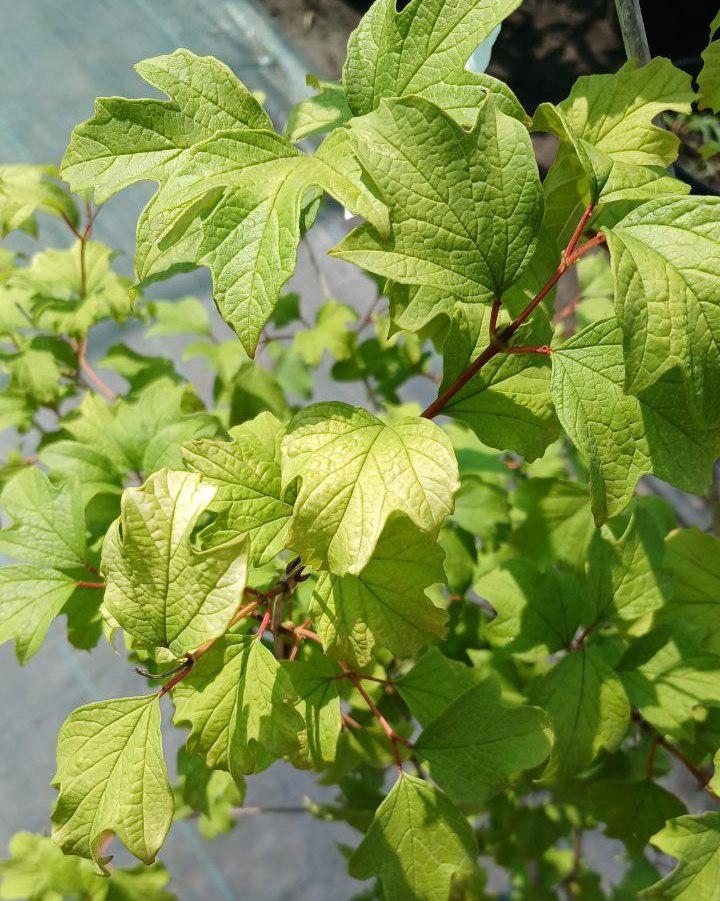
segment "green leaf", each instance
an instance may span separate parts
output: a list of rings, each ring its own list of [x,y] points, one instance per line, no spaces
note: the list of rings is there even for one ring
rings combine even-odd
[[[81,262],[81,242],[77,240],[69,250],[47,249],[35,255],[28,267],[17,272],[9,284],[28,294],[34,319],[39,327],[59,334],[79,337],[85,335],[91,326],[105,319],[112,318],[120,322],[130,316],[132,305],[128,282],[120,278],[109,266],[115,253],[101,243],[92,241],[85,244],[84,262]]]
[[[535,127],[553,132],[561,138],[560,152],[544,183],[546,202],[545,224],[561,246],[566,244],[584,210],[592,200],[599,200],[604,207],[620,201],[634,205],[659,193],[684,190],[680,183],[667,177],[666,167],[676,159],[679,142],[675,134],[653,123],[664,110],[689,113],[693,95],[690,77],[662,57],[640,67],[632,60],[614,74],[583,76],[577,80],[568,98],[555,107],[549,104],[542,104],[536,113]],[[602,217],[593,220],[601,223]]]
[[[276,759],[288,754],[293,755],[301,746],[301,736],[307,726],[297,708],[298,698],[292,681],[287,671],[261,642],[253,638],[246,657],[243,678],[239,681],[235,720],[231,732],[228,753],[229,771],[237,781],[237,776],[263,771]]]
[[[107,583],[104,604],[110,616],[143,647],[166,647],[179,657],[222,633],[240,604],[245,586],[248,562],[248,542],[242,538],[205,551],[198,551],[190,540],[199,517],[208,507],[216,492],[214,486],[204,483],[199,475],[161,470],[138,488],[128,488],[123,492],[120,518],[110,527],[103,544],[101,571]]]
[[[0,862],[0,873],[2,880],[0,895],[3,899],[25,899],[29,901],[59,901],[64,898],[81,898],[90,901],[177,901],[176,896],[163,889],[170,877],[164,866],[158,862],[149,868],[144,866],[130,869],[113,869],[108,876],[100,876],[90,862],[81,858],[65,854],[50,837],[20,831],[12,837],[10,844],[10,859]]]
[[[677,369],[666,373],[653,385],[637,395],[627,393],[624,387],[625,371],[621,330],[613,318],[592,324],[556,348],[552,358],[552,391],[558,418],[589,466],[593,514],[598,524],[621,511],[631,499],[638,481],[643,475],[653,474],[687,491],[702,492],[710,480],[712,465],[720,449],[720,433],[698,428],[689,416],[686,387]]]
[[[260,129],[272,127],[271,122],[254,96],[237,79],[228,67],[212,57],[199,57],[184,48],[171,54],[146,60],[137,64],[134,68],[146,82],[169,96],[171,101],[148,99],[101,98],[96,101],[94,117],[74,129],[69,147],[61,167],[62,174],[76,194],[92,188],[97,203],[102,203],[119,190],[139,180],[154,180],[162,184],[183,161],[193,146],[220,131],[240,127]]]
[[[202,475],[204,483],[215,486],[217,490],[209,507],[221,515],[201,536],[206,543],[218,544],[244,534],[249,534],[253,561],[258,567],[267,563],[283,549],[293,508],[281,498],[280,444],[284,431],[282,424],[270,413],[261,413],[254,419],[232,429],[230,442],[205,439],[183,445],[183,458],[189,469]]]
[[[173,797],[162,755],[159,700],[153,695],[94,703],[77,709],[65,720],[58,737],[57,771],[53,783],[60,791],[52,813],[53,836],[65,853],[91,858],[104,872],[109,859],[101,857],[103,840],[115,832],[131,853],[148,865],[153,862],[169,830],[174,810]]]
[[[591,646],[567,655],[533,686],[531,700],[546,710],[555,736],[555,740],[545,774],[546,779],[575,774],[586,770],[601,750],[615,751],[625,736],[630,720],[630,705],[622,683],[595,648]]]
[[[584,618],[585,599],[579,581],[570,574],[551,569],[542,572],[530,563],[521,558],[510,560],[481,577],[474,585],[475,592],[491,604],[497,614],[484,631],[491,645],[503,647],[513,653],[550,654],[569,646]]]
[[[619,662],[617,670],[630,700],[646,720],[662,734],[678,739],[692,740],[695,726],[694,715],[696,708],[720,705],[720,656],[698,650],[695,626],[686,622],[659,627],[636,641]]]
[[[192,335],[211,336],[212,332],[208,312],[204,303],[195,297],[186,297],[181,299],[168,301],[153,301],[149,306],[154,322],[152,326],[146,330],[146,337],[159,338],[180,335]]]
[[[711,41],[702,54],[703,65],[697,78],[698,90],[697,104],[699,109],[710,109],[717,114],[720,110],[720,40],[712,40],[720,25],[717,14],[710,26],[710,35]]]
[[[619,780],[600,780],[589,787],[588,798],[593,816],[606,824],[605,835],[622,841],[631,855],[640,855],[651,837],[670,819],[681,815],[687,811],[680,799],[650,780],[633,781]]]
[[[520,483],[513,495],[513,502],[518,522],[511,536],[511,545],[518,553],[537,565],[556,564],[560,561],[576,569],[584,569],[586,553],[595,531],[585,486],[552,478],[534,478]]]
[[[305,724],[300,736],[301,749],[291,754],[291,761],[296,767],[321,769],[334,761],[341,727],[341,711],[337,677],[343,673],[337,666],[319,657],[310,661],[283,661],[282,665],[286,672],[299,699],[297,709]]]
[[[82,498],[76,486],[70,483],[52,484],[44,473],[35,466],[22,471],[7,483],[2,493],[2,506],[6,514],[14,521],[12,525],[0,531],[0,550],[25,562],[67,571],[83,568],[87,557],[84,509]]]
[[[101,367],[117,372],[128,382],[130,387],[125,399],[137,397],[142,391],[154,382],[162,381],[166,384],[181,384],[183,380],[176,371],[172,360],[161,356],[149,356],[138,352],[124,344],[117,344],[110,347],[104,357],[98,362]]]
[[[153,179],[161,186],[142,214],[138,226],[136,270],[139,281],[166,275],[190,264],[209,266],[214,278],[214,297],[223,317],[237,332],[248,354],[253,355],[262,328],[272,313],[281,288],[294,269],[303,211],[320,196],[307,190],[318,186],[331,192],[342,204],[387,230],[387,217],[382,207],[363,186],[345,134],[338,131],[331,135],[313,158],[301,153],[285,138],[271,132],[271,123],[253,95],[219,61],[178,49],[174,54],[145,61],[136,67],[144,79],[170,96],[172,101],[98,99],[94,117],[75,129],[63,163],[63,173],[76,191],[93,187],[99,202],[135,181]]]
[[[673,819],[651,839],[652,843],[664,853],[678,859],[678,863],[674,870],[662,880],[642,892],[642,897],[660,899],[672,898],[687,901],[698,901],[713,898],[717,892],[718,872],[720,865],[720,813],[708,812],[696,816],[688,815]]]
[[[289,140],[295,142],[330,131],[343,124],[353,116],[349,106],[341,83],[321,80],[312,75],[307,75],[307,84],[318,92],[314,95],[299,101],[291,110],[288,116],[285,133]]]
[[[470,825],[444,794],[420,779],[403,773],[376,812],[367,834],[350,859],[350,874],[360,880],[380,877],[386,897],[399,901],[410,901],[421,898],[428,901],[446,901],[454,873],[474,870],[477,853],[477,844]]]
[[[34,233],[36,229],[34,214],[39,211],[60,217],[64,214],[75,226],[79,220],[75,204],[63,188],[52,179],[57,175],[54,167],[22,164],[0,165],[0,237],[4,238],[8,233],[17,229],[22,229]]]
[[[415,719],[423,726],[427,726],[444,712],[455,699],[466,692],[480,681],[481,677],[477,671],[460,662],[446,657],[434,646],[425,651],[413,668],[396,681],[397,691],[408,706]]]
[[[68,343],[54,336],[35,335],[26,340],[14,340],[15,347],[10,351],[0,353],[0,365],[10,375],[7,385],[7,395],[18,395],[24,398],[27,405],[35,409],[41,406],[56,406],[67,396],[73,393],[73,389],[64,382],[64,378],[73,376],[77,369],[77,357]]]
[[[530,461],[540,457],[557,435],[557,423],[550,394],[550,363],[547,356],[534,354],[498,354],[446,404],[444,411],[469,425],[483,443],[501,450],[512,449]],[[461,304],[456,311],[443,349],[444,365],[441,392],[450,385],[490,343],[489,328],[490,310],[485,306]],[[537,315],[530,327],[521,331],[517,343],[548,344],[552,333],[549,321]]]
[[[672,596],[669,603],[663,610],[661,616],[669,621],[690,622],[701,625],[705,630],[704,649],[720,655],[720,539],[702,532],[696,528],[679,530],[668,536],[666,563],[673,575],[674,583]]]
[[[184,385],[173,386],[159,383],[146,388],[135,401],[129,402],[121,400],[112,405],[96,395],[88,393],[83,399],[76,415],[63,421],[64,428],[74,439],[104,455],[122,475],[131,472],[148,476],[164,466],[179,468],[182,464],[181,444],[193,438],[213,436],[219,427],[214,417],[202,412],[185,412],[186,395]]]
[[[663,530],[646,505],[638,503],[624,531],[616,537],[608,527],[595,535],[588,554],[588,597],[594,609],[594,621],[615,617],[627,622],[635,620],[663,607],[671,593],[672,575],[664,565],[665,550]]]
[[[306,364],[315,366],[319,365],[326,350],[337,360],[346,359],[352,352],[354,333],[348,327],[349,323],[356,321],[358,315],[350,307],[330,300],[318,310],[315,327],[299,332],[294,338],[293,347]]]
[[[398,657],[412,656],[420,647],[444,634],[447,615],[427,597],[426,591],[433,583],[443,582],[442,551],[433,540],[418,530],[406,517],[395,514],[389,519],[377,543],[372,557],[358,575],[348,574],[343,576],[321,573],[313,594],[310,609],[315,628],[329,656],[359,667],[369,662],[376,646],[387,648]]]
[[[414,745],[416,755],[429,764],[433,779],[455,802],[482,805],[511,783],[512,775],[540,765],[548,757],[552,739],[543,710],[531,707],[506,707],[502,705],[499,679],[491,678],[467,690],[426,727]]]
[[[211,770],[202,759],[189,753],[184,746],[179,751],[177,760],[178,782],[175,797],[188,806],[189,810],[199,814],[198,829],[203,836],[209,839],[230,831],[234,825],[233,808],[241,807],[244,799],[244,786],[240,789],[228,773],[217,770]],[[184,811],[176,810],[175,818],[179,819]]]
[[[720,214],[720,197],[670,197],[644,203],[607,232],[616,296],[616,312],[624,335],[625,389],[635,395],[656,384],[662,375],[677,369],[688,382],[691,405],[705,426],[717,425],[720,420],[720,317],[716,288],[720,270],[720,242],[717,237]]]
[[[384,237],[367,224],[355,229],[331,254],[397,282],[434,288],[469,301],[487,303],[503,294],[522,274],[533,257],[542,210],[542,193],[530,137],[522,124],[498,111],[488,97],[480,106],[477,122],[469,133],[431,103],[418,97],[385,100],[377,110],[350,123],[355,153],[389,208],[393,231]]]
[[[576,270],[578,278],[581,298],[575,309],[575,318],[578,330],[599,319],[605,319],[613,315],[614,294],[611,269],[608,255],[602,252],[597,252],[583,257],[576,263]]]
[[[458,487],[457,466],[449,439],[436,425],[420,417],[408,417],[386,424],[365,410],[340,403],[322,403],[309,406],[294,417],[288,426],[282,446],[283,484],[288,486],[297,478],[301,479],[288,541],[289,545],[310,565],[323,567],[338,575],[361,572],[369,560],[389,515],[396,510],[406,514],[423,531],[435,537],[444,518],[452,509],[452,497]]]
[[[198,661],[187,677],[177,684],[172,693],[175,709],[174,723],[178,726],[189,725],[191,730],[187,742],[187,747],[190,752],[204,759],[210,769],[228,770],[228,748],[236,716],[238,685],[244,674],[252,636],[225,633]]]
[[[213,296],[224,319],[235,329],[247,353],[253,356],[261,330],[273,312],[283,285],[294,271],[303,211],[307,203],[308,190],[317,186],[333,194],[342,204],[368,219],[384,233],[388,227],[386,210],[362,185],[359,168],[345,131],[332,132],[312,158],[300,152],[288,140],[267,130],[224,131],[191,149],[183,163],[158,194],[139,227],[138,278],[145,279],[167,268],[162,253],[165,247],[175,248],[199,217],[201,234],[192,253],[192,261],[212,269],[214,288]]]
[[[499,0],[490,4],[477,0],[415,0],[398,13],[395,0],[376,0],[349,39],[343,77],[348,104],[356,116],[367,114],[377,107],[382,98],[421,95],[447,110],[464,126],[472,126],[476,111],[489,91],[504,112],[522,120],[525,116],[516,98],[504,84],[487,75],[466,71],[465,64],[474,51],[519,4],[519,0]]]
[[[76,581],[63,573],[29,565],[0,566],[0,644],[14,638],[17,658],[22,665],[36,652],[43,641],[53,620],[61,611],[75,590]]]

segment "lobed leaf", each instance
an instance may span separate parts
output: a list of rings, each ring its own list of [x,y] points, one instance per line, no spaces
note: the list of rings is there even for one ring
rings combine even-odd
[[[65,720],[58,737],[57,771],[53,783],[60,791],[52,813],[52,836],[65,852],[91,858],[104,873],[109,859],[102,856],[103,841],[115,832],[131,853],[148,865],[153,862],[168,832],[173,816],[174,802],[162,755],[159,700],[154,695],[95,703],[77,709]]]
[[[449,440],[436,425],[419,417],[406,417],[391,423],[385,423],[365,410],[340,403],[320,403],[305,408],[290,421],[282,445],[283,482],[286,487],[301,479],[287,543],[311,566],[322,567],[337,575],[360,573],[370,559],[388,518],[393,511],[404,513],[423,531],[435,537],[446,514],[452,511],[452,497],[458,487],[457,465]]]
[[[139,488],[128,488],[123,492],[120,518],[110,527],[103,544],[101,570],[107,583],[104,604],[109,616],[141,646],[149,648],[166,647],[179,657],[221,634],[240,605],[246,581],[249,549],[247,539],[241,538],[205,551],[196,550],[191,541],[191,536],[199,518],[214,497],[216,488],[204,483],[198,474],[160,470]]]

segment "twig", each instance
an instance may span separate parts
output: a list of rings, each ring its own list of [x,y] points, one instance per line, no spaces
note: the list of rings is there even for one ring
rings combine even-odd
[[[576,249],[573,245],[582,230],[582,219],[563,254],[555,272],[541,289],[517,317],[491,339],[490,343],[470,365],[421,414],[424,418],[433,419],[439,414],[456,394],[491,360],[499,354],[510,350],[508,343],[520,327],[529,317],[553,288],[562,275],[586,253],[591,249],[605,242],[605,236],[601,232]],[[588,208],[582,218],[586,221],[593,209]]]
[[[688,770],[695,779],[700,787],[710,795],[715,801],[720,802],[720,797],[708,786],[711,776],[698,767],[678,748],[670,742],[663,736],[647,721],[642,716],[638,711],[633,711],[633,719],[645,732],[654,737],[656,744],[661,746]]]
[[[402,744],[408,747],[412,747],[412,743],[408,740],[398,735],[393,728],[388,722],[362,686],[360,676],[352,671],[347,664],[340,662],[341,666],[353,683],[355,687],[369,708],[380,724],[391,743],[393,758],[396,769],[402,774],[403,768],[399,753],[398,744]]]

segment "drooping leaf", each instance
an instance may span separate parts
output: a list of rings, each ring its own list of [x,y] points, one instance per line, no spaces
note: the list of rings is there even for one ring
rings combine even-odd
[[[716,426],[720,420],[720,311],[716,289],[720,268],[720,244],[717,233],[720,216],[720,198],[671,196],[642,204],[607,231],[616,297],[615,309],[624,336],[625,389],[636,396],[656,384],[665,373],[677,370],[688,382],[689,401],[702,426]]]
[[[110,527],[103,544],[101,571],[107,583],[104,604],[111,617],[143,647],[168,647],[178,658],[223,632],[241,603],[248,567],[248,542],[244,537],[205,551],[198,551],[190,539],[193,529],[215,495],[215,487],[204,483],[199,475],[161,470],[147,480],[142,487],[125,489],[122,497],[120,518]]]
[[[235,777],[265,770],[274,760],[287,754],[293,755],[301,746],[301,736],[305,729],[305,723],[297,707],[298,697],[289,674],[261,642],[253,638],[246,656],[244,674],[237,687],[237,702],[228,751],[229,772]]]
[[[483,443],[502,450],[512,449],[530,461],[540,457],[557,435],[557,425],[550,394],[550,365],[548,356],[533,354],[499,354],[480,370],[447,404],[443,411],[469,425]],[[489,329],[490,311],[486,306],[463,304],[456,311],[443,349],[444,365],[441,392],[450,385],[490,343]],[[517,340],[518,344],[540,345],[549,343],[552,333],[549,321],[538,315],[529,328],[521,331]]]
[[[720,814],[712,811],[695,816],[687,815],[671,820],[650,841],[663,852],[679,860],[674,870],[663,879],[643,891],[642,897],[654,899],[674,898],[683,901],[698,901],[713,898],[717,891],[720,862]]]
[[[429,764],[433,780],[457,803],[483,804],[511,783],[511,775],[538,766],[547,758],[551,745],[551,735],[543,710],[531,707],[507,707],[502,705],[499,679],[491,678],[480,683],[457,697],[454,702],[426,727],[414,745],[416,755]]]
[[[567,655],[536,683],[530,699],[547,712],[555,738],[548,765],[544,775],[547,779],[575,774],[586,770],[602,749],[613,751],[620,745],[630,722],[630,705],[622,683],[596,649],[591,646]]]
[[[454,873],[474,870],[477,851],[476,841],[469,824],[444,794],[419,778],[403,773],[376,812],[369,830],[350,860],[350,874],[358,879],[380,878],[386,896],[401,901],[423,898],[429,901],[446,901]]]
[[[393,281],[437,289],[471,302],[488,302],[501,295],[521,277],[534,255],[542,209],[542,192],[529,135],[522,124],[498,111],[489,97],[482,103],[472,132],[465,131],[433,104],[418,97],[385,100],[376,111],[352,121],[350,128],[356,155],[389,208],[393,231],[387,236],[380,235],[368,225],[358,227],[331,253]]]
[[[207,532],[207,540],[215,545],[247,533],[250,537],[252,557],[256,565],[265,565],[283,548],[293,507],[283,500],[281,491],[280,444],[284,430],[280,422],[270,413],[261,413],[254,419],[233,428],[230,432],[231,442],[205,439],[186,443],[183,447],[183,457],[189,469],[202,475],[204,483],[215,486],[217,490],[210,504],[210,509],[218,511],[220,517]]]
[[[427,535],[419,531],[406,517],[394,515],[388,521],[378,541],[372,556],[358,575],[350,573],[343,576],[321,573],[313,594],[310,609],[314,625],[328,655],[359,667],[369,662],[376,647],[386,648],[399,657],[410,656],[419,648],[443,634],[447,617],[425,594],[432,583],[443,582],[442,551]]]
[[[91,858],[104,871],[109,858],[102,858],[102,844],[105,837],[115,832],[131,853],[148,865],[153,862],[169,830],[174,810],[173,797],[162,755],[159,700],[153,695],[95,703],[79,708],[65,720],[58,737],[57,771],[53,782],[59,793],[52,815],[53,829],[52,836],[65,852]]]
[[[13,524],[0,531],[0,550],[22,561],[65,571],[72,571],[84,567],[87,556],[84,509],[81,494],[72,483],[53,484],[38,467],[30,467],[17,474],[3,489],[1,502],[4,513],[13,520]]]
[[[319,657],[310,661],[299,660],[283,662],[283,666],[299,699],[297,709],[305,724],[304,729],[300,734],[301,748],[290,756],[295,767],[321,769],[334,761],[341,725],[341,711],[336,679],[342,672],[337,666]]]
[[[494,607],[497,615],[486,628],[486,635],[491,644],[503,647],[514,653],[536,653],[549,654],[568,647],[584,618],[585,602],[579,581],[571,574],[551,569],[542,572],[525,560],[519,558],[510,560],[481,577],[474,585],[474,590]]]
[[[338,575],[361,572],[370,558],[389,515],[395,511],[405,513],[418,527],[432,536],[436,535],[444,518],[452,510],[452,497],[458,487],[457,466],[450,442],[439,428],[427,420],[417,417],[408,417],[386,424],[365,410],[339,403],[321,403],[305,408],[288,425],[282,447],[283,484],[287,486],[299,477],[301,481],[288,540],[289,545],[310,565],[323,567]]]
[[[25,663],[37,650],[44,639],[53,620],[61,611],[75,590],[77,581],[63,573],[30,565],[0,566],[0,644],[14,638],[16,654],[20,663]]]
[[[689,491],[701,492],[710,480],[712,465],[720,449],[720,436],[716,430],[702,430],[688,415],[687,391],[677,369],[667,372],[652,385],[637,395],[628,393],[624,387],[625,371],[621,330],[613,317],[590,325],[555,349],[552,359],[552,391],[558,418],[589,464],[593,513],[598,524],[619,512],[629,503],[637,482],[642,475],[653,474]]]
[[[228,748],[236,716],[238,685],[244,674],[252,637],[232,633],[223,635],[196,663],[188,676],[176,685],[172,693],[175,709],[174,723],[178,726],[187,725],[191,730],[187,740],[187,748],[193,754],[203,758],[211,769],[228,770]]]
[[[519,4],[519,0],[499,0],[490,4],[477,0],[416,0],[398,12],[394,0],[376,0],[349,39],[343,78],[348,103],[355,116],[362,116],[376,108],[382,98],[420,95],[437,104],[451,114],[464,126],[472,126],[477,109],[488,91],[507,115],[523,119],[524,114],[517,100],[506,86],[492,77],[465,69],[466,61],[476,49]]]

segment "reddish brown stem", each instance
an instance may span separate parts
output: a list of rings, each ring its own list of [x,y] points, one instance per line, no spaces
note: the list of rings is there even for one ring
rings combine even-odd
[[[567,246],[563,255],[564,258],[573,253],[579,241],[583,231],[595,208],[595,203],[591,203],[587,208],[583,214]]]
[[[667,740],[649,723],[638,712],[634,712],[633,719],[638,723],[641,728],[654,738],[656,744],[663,747],[679,762],[688,770],[695,779],[700,787],[708,793],[715,801],[720,802],[720,797],[708,787],[708,783],[710,780],[710,776],[697,766],[678,748]]]
[[[360,676],[349,669],[345,663],[341,665],[367,705],[380,724],[388,738],[391,744],[394,763],[399,772],[402,773],[403,769],[398,748],[398,744],[402,744],[408,747],[412,747],[412,743],[406,739],[398,735],[380,711],[363,687],[361,683]]]
[[[507,353],[512,354],[537,354],[550,356],[553,352],[551,347],[548,345],[533,346],[529,345],[516,345],[511,347],[507,348]]]
[[[491,342],[471,364],[421,414],[424,418],[433,419],[440,413],[454,396],[491,360],[500,353],[508,352],[508,342],[549,293],[565,272],[590,249],[604,243],[605,237],[602,232],[578,248],[564,253],[556,271],[537,294],[515,319],[499,332]]]
[[[87,344],[87,339],[76,342],[76,351],[81,370],[89,381],[94,385],[99,392],[105,396],[107,400],[114,401],[117,399],[117,395],[92,368],[88,362],[85,355]]]
[[[105,588],[105,582],[81,581],[76,582],[77,587],[84,588]]]
[[[497,324],[499,313],[502,303],[502,299],[498,298],[493,301],[490,315],[489,330],[489,334],[492,341],[495,338],[497,329]]]
[[[269,607],[265,613],[259,627],[255,637],[256,640],[261,640],[264,634],[267,629],[271,619],[271,611]]]

